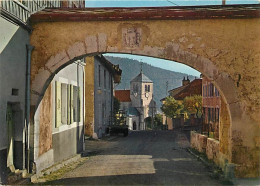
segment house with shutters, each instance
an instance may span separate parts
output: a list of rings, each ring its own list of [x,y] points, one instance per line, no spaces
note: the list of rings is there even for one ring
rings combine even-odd
[[[85,115],[85,135],[90,136],[96,139],[100,138],[106,134],[107,127],[113,123],[113,110],[114,94],[114,90],[115,84],[120,83],[122,70],[118,66],[113,64],[109,61],[102,55],[98,55],[93,57],[87,57],[85,61],[86,63],[85,70],[86,76],[85,81],[85,91],[86,99],[85,108],[86,106]]]
[[[67,66],[61,70],[55,75],[47,88],[43,98],[40,103],[36,111],[34,118],[34,146],[33,150],[34,168],[36,173],[58,162],[62,161],[82,152],[84,148],[84,128],[83,126],[84,122],[85,98],[84,94],[85,72],[85,66],[84,59],[78,60]]]

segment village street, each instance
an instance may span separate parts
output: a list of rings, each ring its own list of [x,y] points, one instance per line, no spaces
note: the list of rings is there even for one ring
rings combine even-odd
[[[187,152],[186,148],[190,145],[185,135],[179,132],[167,131],[138,131],[130,133],[128,137],[119,136],[110,140],[97,140],[99,141],[89,140],[86,141],[86,150],[90,156],[89,159],[75,169],[68,172],[58,179],[46,184],[64,184],[68,185],[75,184],[79,184],[98,185],[103,184],[108,185],[125,184],[130,185],[145,184],[152,185],[156,184],[165,185],[216,185],[220,185],[220,182],[210,177],[210,171],[203,163],[197,160],[194,156]]]

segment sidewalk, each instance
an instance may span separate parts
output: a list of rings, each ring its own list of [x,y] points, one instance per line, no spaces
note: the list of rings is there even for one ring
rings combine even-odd
[[[232,181],[234,185],[255,185],[253,186],[257,185],[260,185],[260,178],[234,178],[230,181]]]

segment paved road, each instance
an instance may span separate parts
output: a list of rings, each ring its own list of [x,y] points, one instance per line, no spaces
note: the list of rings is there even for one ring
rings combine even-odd
[[[64,184],[68,185],[75,184],[80,184],[99,185],[103,184],[108,185],[124,185],[122,184],[133,185],[142,184],[153,185],[157,184],[162,185],[221,185],[218,181],[211,178],[209,171],[203,164],[185,150],[185,148],[189,146],[187,139],[184,134],[178,132],[168,131],[141,131],[137,132],[133,132],[127,137],[120,137],[110,141],[103,140],[97,141],[86,141],[86,149],[93,152],[94,155],[82,165],[64,175],[62,179],[47,183],[50,184]]]

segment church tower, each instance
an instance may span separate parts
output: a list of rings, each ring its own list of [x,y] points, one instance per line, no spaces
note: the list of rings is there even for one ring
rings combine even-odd
[[[153,98],[153,81],[143,74],[142,70],[141,68],[141,72],[130,82],[130,96],[132,104],[132,107],[134,107],[139,111],[140,115],[140,129],[143,130],[145,129],[144,123],[144,119],[148,117],[149,117],[151,103]]]

